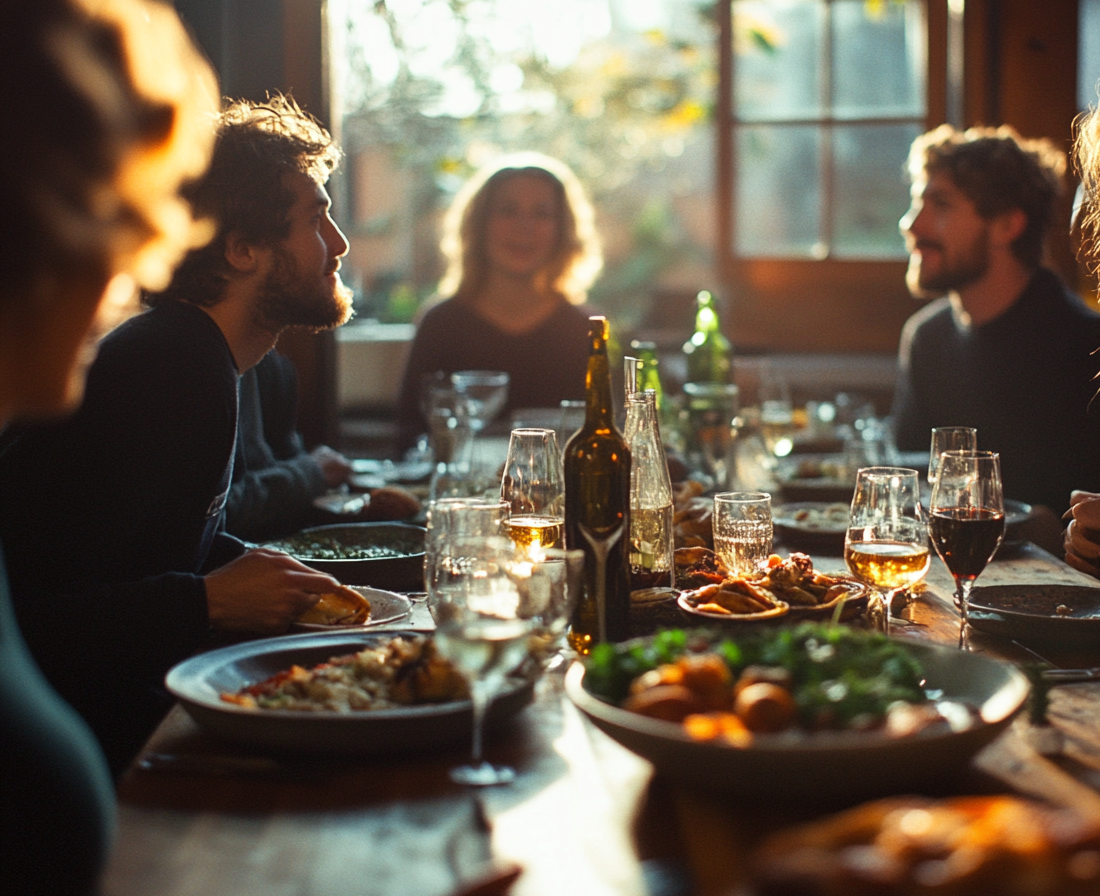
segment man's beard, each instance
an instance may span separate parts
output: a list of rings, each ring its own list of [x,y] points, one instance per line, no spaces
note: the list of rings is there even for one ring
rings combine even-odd
[[[942,244],[935,244],[942,260],[938,269],[933,272],[925,269],[920,259],[912,254],[906,276],[906,283],[912,295],[919,298],[933,298],[961,289],[981,279],[989,269],[989,234],[984,229],[964,251],[951,256],[943,252]]]
[[[278,328],[300,326],[320,330],[340,326],[350,318],[352,311],[352,293],[340,280],[337,273],[335,289],[325,277],[303,275],[293,257],[283,249],[275,247],[273,267],[262,286],[258,308],[265,324]]]

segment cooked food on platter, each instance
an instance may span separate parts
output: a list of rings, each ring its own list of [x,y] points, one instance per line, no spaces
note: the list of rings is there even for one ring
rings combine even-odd
[[[265,547],[286,552],[313,568],[332,575],[343,584],[397,590],[418,590],[423,588],[424,528],[400,522],[363,522],[315,527],[303,530],[291,537],[266,544]]]
[[[718,582],[710,581],[683,594],[680,599],[681,608],[690,614],[711,616],[724,619],[770,619],[789,614],[797,618],[826,618],[835,615],[846,619],[863,612],[867,605],[868,593],[865,586],[845,577],[826,575],[814,569],[812,560],[808,555],[794,552],[785,560],[774,554],[769,558],[767,571],[758,577],[747,578],[727,576]],[[705,569],[707,558],[701,558],[697,563]]]
[[[719,556],[712,550],[705,547],[690,547],[676,548],[674,552],[675,582],[678,588],[688,590],[706,585],[719,583],[726,578],[728,571]]]
[[[398,545],[375,542],[350,542],[342,531],[324,531],[324,526],[312,531],[307,530],[292,537],[266,545],[274,549],[282,550],[306,562],[318,560],[370,560],[387,559],[408,556],[411,552]]]
[[[449,662],[438,654],[430,637],[403,635],[368,646],[356,653],[338,656],[309,669],[295,665],[262,681],[220,696],[223,701],[248,708],[279,710],[354,712],[465,699],[469,695],[465,679]]]
[[[784,525],[803,530],[835,533],[836,532],[844,533],[847,527],[850,513],[849,505],[837,502],[830,503],[820,502],[804,502],[777,509],[776,520],[782,520]]]
[[[899,643],[887,638],[834,626],[806,624],[792,630],[758,633],[745,639],[698,640],[678,630],[657,635],[646,652],[613,647],[596,649],[588,666],[591,691],[633,713],[680,724],[689,738],[746,746],[757,736],[782,733],[803,738],[822,731],[875,731],[885,738],[905,737],[935,726],[957,731],[971,726],[978,718],[975,708],[965,703],[931,698],[922,687],[924,671],[919,660]]]
[[[942,800],[905,796],[868,803],[821,820],[773,834],[756,849],[752,857],[752,870],[759,896],[829,896],[842,893],[873,893],[889,896],[915,896],[919,894],[995,894],[1026,893],[1030,896],[1069,896],[1100,893],[1100,823],[1067,811],[1009,795],[956,797]]]
[[[673,502],[674,506],[673,529],[675,547],[713,547],[712,513],[713,509],[713,498],[703,496],[704,486],[696,480],[687,480],[673,486]]]
[[[370,601],[360,593],[348,587],[342,587],[338,589],[321,595],[317,603],[298,618],[296,622],[317,625],[362,625],[369,619],[371,611]]]

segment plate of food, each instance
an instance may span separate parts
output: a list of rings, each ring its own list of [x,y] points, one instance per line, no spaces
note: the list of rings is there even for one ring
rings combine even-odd
[[[412,604],[408,597],[391,592],[358,586],[345,586],[340,589],[322,594],[317,604],[296,620],[292,627],[297,631],[345,631],[356,628],[367,628],[401,621],[411,613]]]
[[[779,471],[779,490],[784,504],[802,502],[833,502],[850,504],[854,489],[854,476],[848,477],[844,455],[829,456],[800,455],[791,457],[785,467]]]
[[[783,504],[773,509],[773,524],[776,539],[792,550],[835,554],[842,555],[851,507],[848,503],[833,502],[807,501]]]
[[[849,620],[864,614],[871,596],[867,586],[845,576],[826,575],[814,569],[812,559],[804,553],[794,552],[785,559],[772,554],[766,572],[749,578],[727,575],[717,581],[709,581],[683,592],[679,598],[679,608],[696,622],[723,624],[766,623],[824,619]],[[708,564],[703,556],[698,562],[704,570]]]
[[[1013,665],[949,647],[892,639],[884,635],[819,623],[804,623],[796,628],[741,630],[669,630],[647,638],[596,648],[586,663],[576,662],[567,673],[565,688],[570,699],[600,729],[674,779],[755,801],[799,803],[847,801],[919,789],[963,772],[974,755],[1000,733],[1023,706],[1030,690],[1026,677]]]
[[[166,686],[199,725],[213,734],[265,750],[318,754],[409,751],[460,743],[471,736],[472,713],[465,682],[450,663],[435,652],[429,633],[357,631],[294,635],[242,643],[200,654],[175,666],[166,676]],[[489,714],[490,725],[513,716],[532,700],[534,681],[516,679],[495,700]]]
[[[411,524],[394,522],[364,522],[322,526],[305,529],[291,537],[268,543],[265,547],[285,551],[313,568],[330,574],[344,585],[358,585],[390,590],[422,590],[425,529]]]
[[[969,606],[969,622],[976,629],[1009,638],[1100,646],[1100,587],[1059,584],[977,586],[972,591]]]

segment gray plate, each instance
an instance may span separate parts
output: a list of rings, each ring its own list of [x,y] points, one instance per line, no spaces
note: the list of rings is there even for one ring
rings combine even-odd
[[[1089,645],[1100,648],[1100,587],[1053,584],[976,586],[971,593],[969,620],[974,628],[1006,637],[1028,641],[1034,640],[1051,641],[1078,646]],[[1064,606],[1069,615],[1058,615],[1057,608]]]
[[[329,625],[295,622],[292,627],[294,631],[309,632],[344,632],[357,631],[400,621],[408,616],[412,608],[412,602],[403,595],[371,588],[351,586],[353,590],[364,596],[371,604],[371,611],[367,622],[360,625]]]
[[[676,723],[648,718],[617,707],[589,693],[584,686],[585,667],[577,662],[568,672],[565,684],[567,695],[594,724],[618,742],[653,763],[659,771],[682,782],[725,792],[748,802],[789,803],[849,803],[870,797],[918,791],[964,771],[972,757],[1007,726],[1023,705],[1030,689],[1025,676],[1012,665],[952,648],[908,643],[904,646],[918,657],[927,673],[927,687],[943,689],[946,698],[964,701],[980,708],[981,722],[963,732],[924,732],[908,738],[890,739],[877,732],[823,732],[795,740],[779,736],[758,736],[751,747],[741,748],[691,740]]]
[[[427,750],[464,742],[471,737],[472,715],[469,700],[354,713],[289,711],[250,709],[221,701],[222,692],[235,692],[295,665],[310,667],[338,656],[356,652],[371,644],[394,637],[398,632],[333,633],[294,635],[239,644],[197,655],[172,668],[166,678],[166,686],[198,724],[209,732],[246,745],[272,751],[317,754],[382,753]],[[533,699],[534,682],[514,682],[492,705],[488,723],[492,726],[516,714]]]

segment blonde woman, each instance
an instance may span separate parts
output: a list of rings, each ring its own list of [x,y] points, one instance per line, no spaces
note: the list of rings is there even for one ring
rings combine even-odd
[[[196,221],[180,194],[184,183],[200,175],[208,163],[213,137],[211,122],[218,94],[213,74],[194,48],[170,6],[145,0],[9,0],[0,7],[0,86],[7,124],[0,132],[0,207],[8,223],[0,247],[0,425],[15,417],[48,416],[72,409],[82,398],[85,373],[96,353],[96,338],[136,308],[135,287],[163,288],[183,253],[208,238],[211,228]],[[114,817],[114,797],[105,761],[87,727],[47,684],[31,660],[11,608],[6,575],[0,563],[0,717],[5,756],[0,801],[0,893],[69,894],[92,892],[110,844]]]
[[[404,450],[427,428],[419,409],[424,379],[461,370],[501,370],[511,375],[507,408],[556,407],[562,399],[583,399],[587,351],[587,313],[580,307],[603,264],[591,205],[573,173],[563,163],[536,152],[505,156],[477,173],[459,192],[445,218],[442,248],[449,265],[438,292],[449,298],[431,307],[421,320],[405,370],[399,404],[399,444]]]

